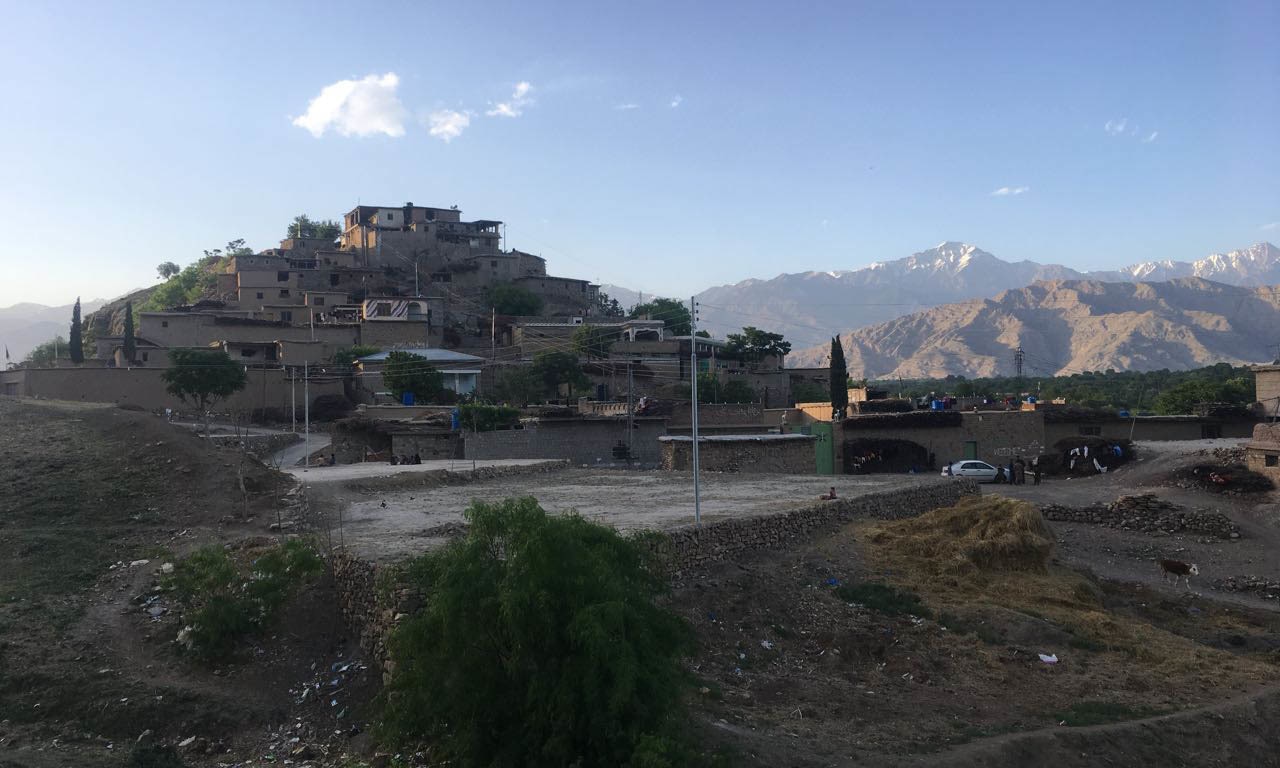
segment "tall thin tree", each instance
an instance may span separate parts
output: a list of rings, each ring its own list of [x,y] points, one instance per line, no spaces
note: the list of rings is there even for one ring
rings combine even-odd
[[[136,362],[136,343],[134,326],[132,302],[127,302],[125,309],[122,346],[122,352],[125,364],[130,365]]]
[[[848,377],[844,352],[838,336],[831,339],[830,380],[830,390],[833,413],[833,420],[844,418],[848,407]]]
[[[80,299],[78,296],[73,308],[73,313],[68,343],[70,357],[73,363],[79,364],[84,362],[83,347],[81,325],[81,304]]]

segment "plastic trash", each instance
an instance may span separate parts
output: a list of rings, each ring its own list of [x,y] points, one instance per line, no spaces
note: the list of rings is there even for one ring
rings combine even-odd
[[[1047,664],[1055,664],[1059,662],[1058,657],[1054,654],[1048,654],[1048,655],[1041,653],[1039,657],[1041,661]]]

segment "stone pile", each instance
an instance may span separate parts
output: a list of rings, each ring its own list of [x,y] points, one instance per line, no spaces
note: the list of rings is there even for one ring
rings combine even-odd
[[[1239,576],[1213,580],[1213,586],[1216,590],[1235,592],[1249,592],[1265,599],[1280,600],[1280,581],[1270,580],[1257,576]]]
[[[1231,539],[1240,537],[1239,529],[1226,515],[1214,512],[1185,510],[1152,494],[1123,496],[1108,505],[1097,504],[1089,507],[1075,508],[1058,505],[1043,505],[1041,512],[1047,520],[1105,525],[1114,528],[1147,532],[1190,532],[1207,534],[1218,538]]]

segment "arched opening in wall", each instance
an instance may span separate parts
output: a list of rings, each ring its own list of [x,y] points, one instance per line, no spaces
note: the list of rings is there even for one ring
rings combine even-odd
[[[422,303],[418,302],[409,302],[407,309],[408,321],[425,322],[428,318],[428,312]]]
[[[900,473],[905,473],[911,470],[924,471],[930,467],[930,455],[926,448],[912,441],[883,438],[860,438],[844,442],[844,474]]]
[[[635,341],[659,341],[659,333],[655,330],[637,330],[634,334]]]

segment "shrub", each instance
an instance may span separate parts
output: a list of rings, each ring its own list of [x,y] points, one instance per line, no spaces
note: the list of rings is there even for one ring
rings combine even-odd
[[[837,586],[835,590],[838,597],[847,602],[858,603],[878,612],[889,616],[912,615],[928,618],[932,613],[921,603],[920,596],[909,590],[900,590],[884,584],[869,582]]]
[[[184,617],[190,628],[187,635],[190,649],[199,656],[214,659],[229,655],[243,636],[270,623],[278,609],[304,580],[320,572],[324,563],[307,541],[295,539],[270,549],[246,565],[239,564],[224,547],[211,545],[198,550],[177,565],[169,584],[184,607]]]
[[[520,413],[518,409],[506,406],[497,406],[473,403],[460,405],[459,410],[460,425],[465,430],[470,430],[479,432],[513,428],[519,424]]]
[[[686,762],[690,752],[678,736],[678,703],[686,682],[678,660],[690,649],[692,633],[682,619],[653,602],[666,586],[651,566],[646,549],[615,531],[575,516],[548,516],[531,497],[490,505],[476,501],[468,510],[469,535],[410,563],[405,577],[427,595],[426,608],[402,624],[389,639],[396,668],[384,698],[383,737],[397,744],[430,739],[443,758],[461,766],[676,765]]]

